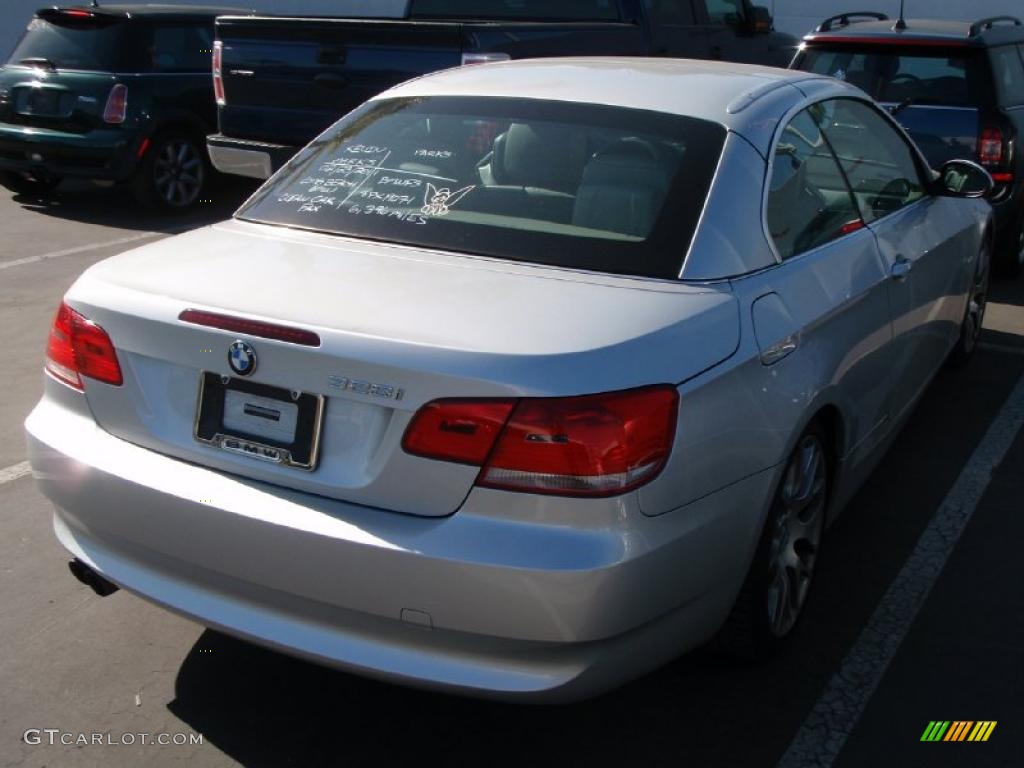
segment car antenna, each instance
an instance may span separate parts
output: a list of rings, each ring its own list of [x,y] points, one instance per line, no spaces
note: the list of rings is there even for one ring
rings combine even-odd
[[[904,6],[905,0],[900,0],[900,12],[899,17],[897,21],[893,27],[894,30],[900,31],[905,30],[907,26],[904,15]]]

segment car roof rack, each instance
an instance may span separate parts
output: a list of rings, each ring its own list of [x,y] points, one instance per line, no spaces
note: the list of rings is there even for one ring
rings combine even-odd
[[[969,36],[974,37],[983,31],[990,30],[997,24],[1002,23],[1009,23],[1015,26],[1022,26],[1021,20],[1012,16],[1004,15],[1002,16],[996,16],[982,19],[971,24],[969,31]]]
[[[886,14],[880,12],[868,11],[855,11],[835,15],[826,19],[813,30],[817,33],[831,31],[837,27],[844,27],[863,19],[871,19],[881,21],[890,19]]]

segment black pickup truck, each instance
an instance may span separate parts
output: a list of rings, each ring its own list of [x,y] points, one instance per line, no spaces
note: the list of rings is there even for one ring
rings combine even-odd
[[[219,171],[264,179],[334,121],[365,100],[406,79],[453,66],[514,58],[592,55],[662,56],[728,60],[785,67],[795,54],[797,39],[774,31],[768,10],[743,0],[408,0],[402,18],[295,18],[262,16],[225,16],[217,19],[213,59],[214,81],[218,104],[219,133],[207,138],[212,162]]]

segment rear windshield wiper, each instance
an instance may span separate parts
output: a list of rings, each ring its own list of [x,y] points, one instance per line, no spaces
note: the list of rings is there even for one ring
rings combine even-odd
[[[43,57],[29,57],[20,60],[19,64],[38,67],[51,71],[55,71],[57,67],[55,63],[51,60]]]
[[[970,106],[965,104],[959,104],[921,97],[908,97],[888,109],[891,115],[895,115],[908,107],[913,106]]]

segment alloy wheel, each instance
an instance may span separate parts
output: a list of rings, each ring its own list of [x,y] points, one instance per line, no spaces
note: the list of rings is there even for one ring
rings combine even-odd
[[[965,353],[970,354],[976,345],[981,334],[987,303],[990,269],[990,247],[986,243],[980,252],[968,304],[966,320],[968,326],[964,329],[965,335]]]
[[[778,496],[769,555],[769,581],[767,593],[767,609],[770,630],[776,638],[785,637],[794,626],[805,604],[812,579],[823,532],[828,488],[827,460],[821,440],[814,434],[807,434],[800,441],[786,469]]]
[[[173,207],[185,207],[195,202],[203,186],[205,171],[199,151],[189,139],[176,138],[168,141],[161,147],[154,163],[154,184],[157,193],[162,202]]]

